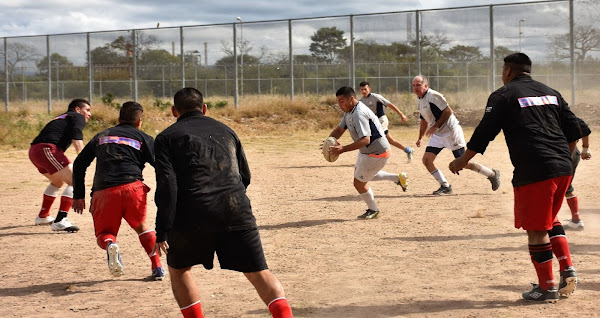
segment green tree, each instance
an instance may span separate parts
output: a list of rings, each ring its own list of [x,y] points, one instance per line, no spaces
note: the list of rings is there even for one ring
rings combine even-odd
[[[142,65],[161,65],[178,64],[181,62],[180,57],[175,56],[163,49],[157,49],[155,50],[148,50],[142,53],[138,63]]]
[[[508,47],[501,46],[497,46],[494,50],[494,56],[497,61],[502,61],[504,57],[514,53],[516,53],[519,51],[514,51],[507,48]]]
[[[346,38],[344,38],[344,31],[340,30],[335,27],[323,27],[316,31],[311,37],[312,42],[309,48],[309,50],[318,60],[328,62],[335,62],[340,51],[346,47],[347,47]]]
[[[225,66],[234,65],[234,57],[232,56],[226,56],[222,58],[218,60],[214,63],[218,66]],[[260,59],[252,55],[246,54],[244,54],[244,63],[245,65],[258,64],[260,63]],[[238,65],[240,64],[241,60],[241,55],[237,55]]]
[[[68,67],[73,67],[73,63],[66,57],[58,53],[53,53],[50,57],[51,67],[59,67],[63,68]],[[45,56],[36,64],[38,71],[41,75],[46,75],[48,71],[48,58],[49,57]]]
[[[483,57],[478,47],[461,45],[457,45],[444,52],[444,56],[453,62],[466,62],[481,61]]]

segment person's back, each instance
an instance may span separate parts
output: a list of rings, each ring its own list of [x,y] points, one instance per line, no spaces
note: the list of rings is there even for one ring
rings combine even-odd
[[[56,117],[45,125],[45,126],[36,138],[32,141],[31,145],[42,143],[54,144],[64,152],[70,146],[73,139],[81,140],[83,137],[83,129],[86,123],[86,120],[84,116],[74,111],[69,111]]]

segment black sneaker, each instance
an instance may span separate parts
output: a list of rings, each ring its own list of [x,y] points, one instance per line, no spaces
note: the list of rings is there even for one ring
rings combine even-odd
[[[500,184],[500,174],[499,170],[493,169],[492,170],[495,174],[494,176],[488,177],[488,179],[491,183],[492,187],[492,190],[495,191],[499,188]]]
[[[568,266],[566,269],[560,272],[559,295],[563,297],[568,297],[575,292],[578,281],[578,277],[574,267]]]
[[[434,195],[445,195],[452,194],[452,189],[451,185],[446,186],[448,187],[440,186],[440,188],[432,193]]]
[[[368,209],[367,209],[365,213],[356,217],[359,219],[372,219],[377,218],[378,215],[380,211],[376,211]]]
[[[522,295],[523,299],[527,301],[544,302],[553,303],[559,301],[558,289],[554,286],[550,287],[547,291],[540,288],[538,284],[532,284],[533,288],[531,291],[525,292]]]

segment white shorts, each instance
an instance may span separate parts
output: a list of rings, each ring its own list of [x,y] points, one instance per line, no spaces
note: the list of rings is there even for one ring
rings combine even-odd
[[[466,147],[466,144],[463,131],[461,126],[457,125],[454,129],[441,136],[434,133],[430,138],[427,145],[428,147],[441,148],[446,148],[452,151],[462,148]]]
[[[379,120],[383,129],[384,132],[388,130],[389,123],[389,119],[388,119],[387,115],[382,115],[384,116],[379,117]]]
[[[363,154],[359,152],[355,166],[354,177],[362,182],[369,182],[386,164],[389,158],[390,157],[382,158],[378,158]]]

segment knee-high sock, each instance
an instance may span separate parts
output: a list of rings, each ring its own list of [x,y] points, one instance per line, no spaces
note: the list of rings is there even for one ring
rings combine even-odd
[[[495,172],[492,170],[478,163],[473,161],[471,170],[479,173],[487,177],[491,177],[495,175]]]
[[[293,316],[291,308],[286,298],[285,297],[281,297],[273,300],[268,304],[268,308],[273,318],[293,318]]]
[[[541,289],[547,290],[554,285],[552,266],[552,247],[551,243],[544,243],[546,244],[533,245],[529,245],[529,250],[532,262],[535,268],[538,277],[539,285]]]
[[[105,233],[103,233],[96,237],[98,246],[103,249],[106,250],[108,244],[112,242],[115,243],[117,242],[116,238],[114,235]]]
[[[38,216],[41,218],[44,218],[50,215],[50,209],[53,203],[58,195],[60,188],[53,186],[55,185],[49,184],[45,190],[43,196],[43,200],[41,208]]]
[[[152,265],[152,269],[156,269],[158,267],[162,267],[158,254],[150,255],[156,241],[156,235],[154,230],[149,230],[142,233],[138,236],[141,244],[148,255],[151,261]]]
[[[440,169],[437,169],[432,172],[431,173],[432,176],[438,181],[441,186],[448,187],[449,185],[443,173]]]
[[[198,299],[198,301],[187,306],[180,308],[181,311],[184,318],[204,318],[204,316],[202,310],[200,301]]]
[[[72,203],[73,191],[73,187],[71,186],[67,186],[67,187],[63,192],[61,196],[61,200],[59,208],[59,212],[64,212],[68,213],[71,207]]]
[[[552,230],[548,231],[552,247],[552,251],[557,258],[559,262],[560,270],[563,271],[568,266],[573,266],[570,253],[568,242],[565,233],[564,228],[559,221],[554,222]]]
[[[580,220],[578,203],[578,199],[577,196],[571,196],[566,199],[571,212],[572,219],[575,220]]]
[[[373,192],[371,188],[369,188],[369,189],[367,192],[363,193],[360,194],[360,196],[367,205],[368,209],[375,211],[379,211],[379,210],[375,201]]]
[[[385,180],[394,182],[398,182],[399,179],[398,174],[395,174],[391,173],[381,170],[373,177],[372,181],[380,181]]]

